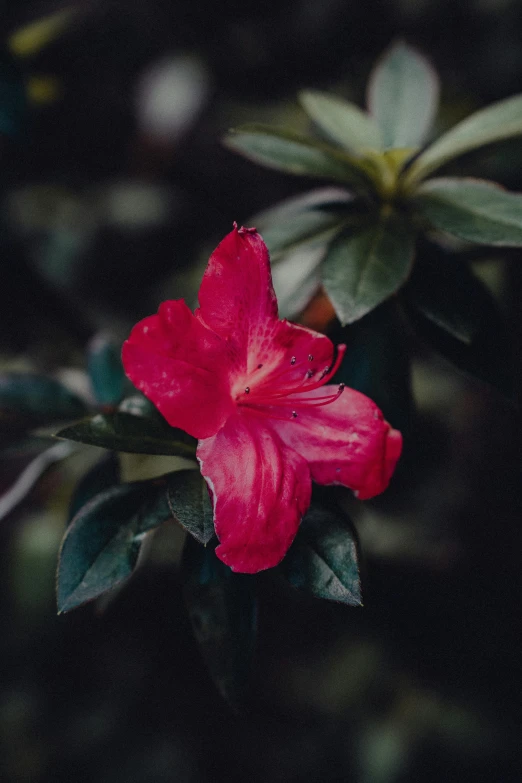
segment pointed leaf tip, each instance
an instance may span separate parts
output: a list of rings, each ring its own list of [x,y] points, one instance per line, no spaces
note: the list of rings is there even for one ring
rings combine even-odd
[[[259,164],[296,175],[329,179],[349,183],[368,188],[372,183],[367,174],[364,159],[349,154],[324,143],[283,128],[277,128],[260,124],[252,124],[232,130],[224,139],[225,146],[234,151]]]
[[[325,507],[316,502],[312,504],[303,521],[297,537],[282,563],[281,567],[286,577],[295,587],[310,593],[316,597],[335,601],[354,606],[362,606],[362,599],[356,541],[348,520],[340,511]]]
[[[214,535],[213,510],[206,483],[198,470],[183,470],[172,474],[169,480],[168,493],[168,502],[173,515],[187,532],[191,534],[202,545],[207,545]]]
[[[124,412],[109,414],[98,414],[91,418],[82,420],[58,432],[56,437],[80,442],[122,452],[178,456],[195,460],[196,441],[184,432],[171,427],[162,419],[142,416]]]
[[[165,502],[165,514],[151,514],[147,505],[158,493],[157,484],[148,481],[117,485],[98,494],[77,512],[66,532],[60,552],[57,576],[57,602],[59,614],[68,611],[96,598],[127,578],[133,570],[139,551],[143,533],[160,524],[170,513]]]

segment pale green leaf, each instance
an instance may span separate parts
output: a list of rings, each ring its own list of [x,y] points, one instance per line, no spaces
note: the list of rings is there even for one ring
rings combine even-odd
[[[254,216],[249,222],[258,229],[269,249],[272,262],[279,260],[281,254],[304,242],[315,240],[325,243],[342,228],[343,221],[354,199],[349,191],[339,188],[327,187],[318,189],[302,195],[288,199]]]
[[[319,267],[326,253],[327,245],[316,242],[310,242],[301,245],[283,255],[272,271],[273,282],[278,301],[279,317],[284,318],[291,318],[303,311],[320,287],[321,281]]]
[[[322,92],[309,90],[301,93],[299,97],[304,109],[310,117],[325,133],[330,139],[351,151],[357,153],[367,148],[382,149],[382,139],[379,127],[369,115],[355,105],[337,96]]]
[[[416,50],[399,41],[389,49],[378,63],[371,74],[368,86],[368,104],[370,112],[380,127],[385,148],[408,148],[421,146],[430,130],[438,107],[439,85],[437,75],[430,63]]]
[[[456,125],[426,149],[413,164],[408,178],[408,182],[414,182],[424,178],[433,171],[453,159],[478,147],[522,134],[522,94],[496,103],[477,112]]]
[[[330,179],[368,187],[370,181],[364,170],[364,160],[356,158],[327,145],[299,135],[288,130],[259,125],[248,125],[230,132],[224,141],[226,146],[259,164],[298,175]]]
[[[461,178],[438,178],[423,183],[418,190],[415,202],[422,213],[436,228],[471,242],[497,246],[522,246],[522,195],[506,191],[496,184],[485,181]]]

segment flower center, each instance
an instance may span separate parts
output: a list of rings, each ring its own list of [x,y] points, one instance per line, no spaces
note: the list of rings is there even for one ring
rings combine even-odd
[[[314,357],[310,353],[305,360],[292,356],[288,366],[269,374],[256,383],[256,373],[264,366],[260,363],[249,376],[242,392],[236,395],[237,405],[248,408],[249,412],[284,420],[299,418],[299,408],[317,407],[329,404],[337,400],[344,390],[345,385],[340,383],[336,392],[322,397],[309,396],[309,393],[325,385],[336,373],[342,361],[347,346],[343,344],[338,346],[336,359],[333,365],[322,368],[314,365]],[[273,407],[284,410],[290,409],[287,415],[278,416]]]

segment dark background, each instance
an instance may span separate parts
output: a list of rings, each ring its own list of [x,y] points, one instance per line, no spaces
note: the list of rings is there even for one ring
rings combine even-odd
[[[413,388],[417,406],[404,465],[384,499],[351,508],[362,541],[364,609],[353,609],[302,596],[270,572],[260,576],[259,643],[245,712],[238,716],[219,698],[201,660],[184,611],[176,562],[180,546],[174,530],[163,533],[146,563],[107,607],[92,605],[57,618],[53,592],[54,570],[70,492],[93,452],[53,468],[0,527],[0,779],[10,783],[68,780],[83,783],[190,781],[353,781],[357,783],[506,782],[522,780],[520,729],[521,465],[519,409],[413,341]],[[110,329],[120,341],[137,319],[154,311],[161,299],[184,296],[192,302],[206,257],[235,220],[245,222],[257,211],[312,184],[251,165],[223,148],[219,140],[229,127],[251,119],[306,127],[294,96],[301,87],[334,88],[362,105],[365,82],[373,62],[395,37],[402,37],[430,57],[443,82],[439,131],[482,104],[519,92],[522,86],[522,4],[517,0],[367,0],[188,1],[102,0],[78,4],[62,31],[13,53],[13,32],[67,6],[49,1],[0,3],[0,164],[1,168],[0,367],[54,372],[67,366],[69,381],[82,384],[85,342],[100,329]],[[497,297],[514,339],[518,388],[522,339],[520,258],[484,255],[476,269]],[[474,170],[522,190],[522,143],[512,142],[473,158]],[[1,488],[9,487],[24,463],[10,456],[2,458]],[[7,448],[13,433],[1,433]],[[145,469],[128,462],[127,471]]]

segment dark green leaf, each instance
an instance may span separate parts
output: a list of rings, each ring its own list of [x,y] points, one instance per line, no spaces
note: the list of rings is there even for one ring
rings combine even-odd
[[[198,470],[183,470],[172,474],[169,479],[168,496],[169,505],[173,515],[183,527],[190,534],[201,544],[206,545],[214,535],[213,510],[206,483]]]
[[[399,41],[386,52],[371,74],[368,86],[368,104],[370,112],[381,128],[385,148],[405,148],[421,146],[431,128],[438,107],[439,85],[437,74],[427,60],[416,50]]]
[[[407,178],[409,183],[417,182],[452,159],[481,146],[522,134],[522,95],[518,95],[496,103],[475,113],[459,123],[433,143],[416,159],[411,168]]]
[[[130,575],[134,567],[144,534],[171,516],[165,498],[165,482],[158,487],[158,482],[149,481],[118,485],[97,495],[78,512],[72,521],[62,542],[57,577],[57,596],[59,612],[65,612],[97,597],[118,584]],[[159,494],[162,514],[157,513],[157,499]]]
[[[356,153],[367,148],[381,149],[382,141],[380,129],[371,116],[355,105],[335,95],[311,90],[300,92],[300,100],[305,110],[310,117],[327,135],[331,140]]]
[[[467,262],[447,253],[432,244],[424,243],[419,252],[419,257],[411,277],[403,291],[404,299],[408,307],[417,311],[425,318],[448,333],[452,337],[469,346],[473,343],[483,328],[485,314],[496,310],[491,294],[483,284],[471,271]]]
[[[78,418],[86,414],[87,409],[83,401],[56,380],[46,376],[28,373],[0,373],[0,411],[7,416],[22,416],[26,418],[28,428],[32,426],[39,426],[69,419]]]
[[[349,346],[339,370],[333,379],[334,383],[342,383],[363,393],[372,399],[384,413],[386,419],[405,435],[410,429],[414,404],[411,391],[410,366],[410,350],[404,327],[404,317],[394,298],[385,302],[358,321],[345,327],[336,326],[327,334],[335,344],[344,343]]]
[[[80,509],[95,496],[120,482],[120,467],[117,455],[113,452],[108,452],[81,478],[76,487],[72,496],[69,507],[68,520],[71,521]]]
[[[150,419],[153,419],[158,422],[164,422],[163,418],[153,403],[142,394],[136,391],[134,394],[122,400],[122,401],[118,407],[119,412]]]
[[[123,370],[121,358],[121,345],[117,345],[106,334],[102,333],[95,336],[91,341],[88,348],[87,364],[93,392],[97,402],[103,405],[115,405],[120,402],[127,385],[127,380]]]
[[[185,601],[196,639],[208,669],[217,687],[223,696],[234,705],[238,705],[243,701],[251,667],[256,635],[257,608],[255,594],[255,576],[235,573],[217,558],[212,545],[203,547],[188,535],[182,557],[182,572]]]
[[[433,248],[423,253],[417,265],[411,280],[404,290],[404,300],[409,315],[421,338],[454,364],[458,368],[498,389],[508,397],[512,395],[514,384],[512,342],[507,328],[489,291],[470,271],[466,263],[453,256],[445,256],[443,251]]]
[[[123,452],[181,456],[194,459],[197,441],[182,431],[171,427],[163,420],[161,422],[127,413],[99,414],[89,419],[85,419],[58,432],[55,437],[68,439]]]
[[[303,520],[295,540],[281,565],[287,579],[296,587],[306,591],[319,598],[332,600],[355,606],[362,605],[357,549],[353,531],[347,518],[337,510],[313,503]]]
[[[423,183],[417,191],[414,202],[424,216],[430,220],[436,228],[463,239],[480,244],[499,246],[522,246],[522,195],[511,193],[491,182],[464,178],[437,178]]]
[[[366,173],[364,160],[347,154],[321,143],[287,130],[260,125],[249,125],[231,131],[225,140],[225,145],[257,163],[297,175],[326,178],[349,183],[364,187],[371,186],[371,181]]]
[[[337,239],[330,245],[322,266],[322,274],[323,286],[333,305],[340,321],[344,324],[351,323],[359,319],[397,291],[405,282],[410,272],[414,256],[415,236],[412,229],[404,219],[393,215],[388,218],[377,220]]]

